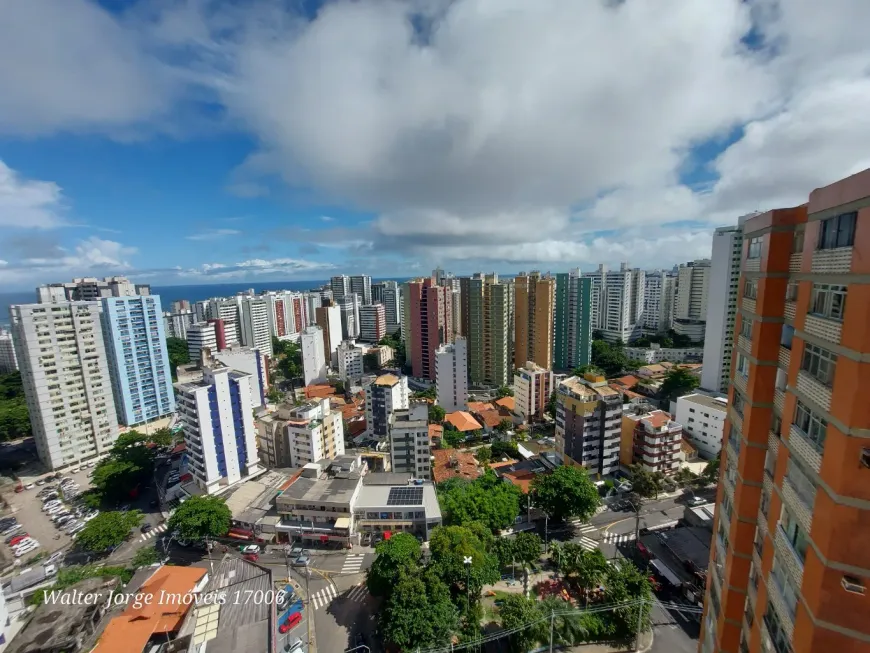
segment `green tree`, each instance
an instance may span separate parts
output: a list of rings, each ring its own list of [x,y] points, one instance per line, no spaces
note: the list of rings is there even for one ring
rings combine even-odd
[[[229,531],[231,519],[231,513],[224,499],[216,496],[193,496],[179,506],[170,519],[168,525],[170,532],[177,531],[179,539],[195,542],[208,538],[222,537]]]
[[[431,404],[428,408],[428,417],[429,423],[436,424],[441,424],[444,420],[446,416],[446,413],[443,407],[435,404]]]
[[[501,537],[495,539],[491,548],[491,552],[495,555],[501,568],[513,565],[516,561],[515,539],[506,537]]]
[[[559,466],[552,473],[536,476],[532,482],[533,501],[553,519],[560,521],[572,517],[588,520],[601,503],[597,489],[590,479],[585,469],[571,466]]]
[[[632,486],[632,490],[643,497],[657,497],[662,488],[664,477],[660,472],[652,472],[643,468],[642,466],[635,464],[630,467],[630,481]]]
[[[381,369],[381,365],[379,359],[378,353],[373,351],[374,352],[366,353],[363,357],[364,371],[369,372],[376,372]]]
[[[0,375],[0,441],[5,441],[28,437],[32,434],[28,408],[26,404],[21,377],[17,370],[8,374]]]
[[[496,393],[497,398],[512,397],[514,396],[514,390],[510,386],[504,385],[499,387]]]
[[[589,592],[595,588],[604,580],[609,566],[606,559],[600,549],[595,549],[590,551],[575,543],[566,543],[560,562],[560,569],[568,581],[576,585],[588,602]]]
[[[437,391],[434,385],[424,390],[412,393],[412,398],[419,399],[429,399],[433,401],[437,399]]]
[[[492,451],[491,447],[487,446],[483,446],[475,450],[474,454],[479,464],[483,465],[487,465],[491,461],[492,457]]]
[[[169,428],[164,427],[157,430],[148,437],[155,444],[161,447],[167,447],[173,445],[175,440],[173,433]]]
[[[482,476],[472,481],[458,477],[449,479],[438,486],[438,496],[445,525],[465,526],[473,522],[479,522],[492,531],[504,529],[512,525],[519,513],[522,493],[515,485],[499,479],[491,469],[487,469]]]
[[[432,570],[450,587],[456,601],[467,597],[469,602],[476,603],[480,597],[480,592],[483,585],[494,583],[500,578],[497,557],[489,552],[486,541],[482,534],[485,529],[476,529],[470,526],[441,526],[433,531],[430,541],[430,549],[432,556]],[[471,564],[464,564],[467,558],[471,559]]]
[[[465,442],[465,435],[461,432],[455,429],[455,427],[451,428],[445,425],[442,437],[442,448],[456,448]]]
[[[507,441],[497,440],[492,442],[491,446],[492,458],[495,459],[499,459],[503,457],[507,457],[515,459],[519,457],[518,447],[516,441]]]
[[[149,546],[138,550],[130,564],[135,569],[142,567],[149,566],[161,562],[162,556],[154,546]]]
[[[541,556],[542,540],[537,534],[529,532],[519,532],[514,539],[514,552],[516,560],[521,563],[524,567],[529,567],[535,564]]]
[[[495,428],[496,431],[501,434],[507,433],[508,431],[512,430],[513,426],[513,422],[506,418],[501,420]]]
[[[557,408],[557,392],[554,390],[550,395],[547,403],[546,410],[547,414],[555,420]]]
[[[394,352],[393,365],[401,369],[406,367],[406,350],[405,343],[399,339],[396,335],[386,335],[379,343],[379,344],[391,347]]]
[[[412,576],[418,571],[421,552],[421,545],[415,537],[407,533],[397,533],[389,539],[379,542],[376,547],[376,557],[367,573],[367,588],[373,596],[387,596],[392,592],[399,580],[404,575]]]
[[[712,483],[717,481],[719,476],[721,457],[721,452],[714,458],[707,463],[702,471],[702,479],[707,483]]]
[[[277,387],[273,386],[269,390],[267,394],[267,398],[269,402],[274,404],[281,403],[285,397],[284,393],[280,391]]]
[[[167,350],[171,373],[173,379],[177,378],[177,366],[186,364],[190,362],[188,346],[186,340],[180,338],[168,337],[166,341]]]
[[[621,607],[614,609],[610,616],[614,635],[622,639],[632,638],[637,631],[638,617],[641,616],[641,630],[648,630],[651,624],[650,617],[653,601],[651,585],[647,576],[632,564],[625,562],[617,566],[608,565],[605,582],[605,603],[616,604],[630,602],[640,599],[644,600],[643,604]]]
[[[128,537],[131,529],[139,525],[143,521],[143,516],[138,510],[124,512],[114,511],[104,512],[91,519],[79,533],[76,542],[77,547],[87,551],[100,552],[119,545]]]
[[[593,340],[592,345],[592,363],[596,368],[600,369],[605,376],[611,377],[620,375],[627,367],[627,359],[621,346],[616,344],[612,345],[603,340]]]
[[[410,651],[422,648],[435,648],[447,646],[458,623],[458,614],[446,585],[431,572],[421,575],[402,575],[393,588],[385,609],[380,612],[380,629],[385,641],[397,650]]]
[[[694,473],[687,467],[681,467],[676,473],[672,479],[680,485],[687,485],[698,478],[698,475]]]
[[[523,594],[510,594],[503,597],[499,610],[502,628],[506,630],[521,629],[510,636],[511,650],[522,653],[532,650],[541,639],[542,630],[539,624],[528,627],[524,627],[540,620],[542,616],[534,600],[526,598]]]
[[[682,396],[691,392],[699,386],[700,382],[697,376],[685,369],[681,368],[673,368],[665,376],[660,389],[660,396],[667,401],[673,401]]]
[[[586,364],[588,365],[583,365],[576,368],[572,371],[572,375],[577,376],[582,376],[587,373],[601,375],[605,373],[602,370],[594,365],[590,364]]]

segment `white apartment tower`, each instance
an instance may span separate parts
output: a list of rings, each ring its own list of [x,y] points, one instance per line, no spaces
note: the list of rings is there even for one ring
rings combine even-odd
[[[319,400],[310,402],[292,409],[287,419],[286,430],[289,445],[290,463],[292,467],[299,467],[325,459],[332,459],[345,453],[342,415],[340,411],[331,409],[329,397]]]
[[[350,340],[346,340],[341,342],[336,351],[337,361],[337,365],[340,379],[344,382],[357,382],[362,378],[364,371],[364,351],[363,347],[356,345],[354,341]]]
[[[409,408],[409,393],[407,377],[390,374],[383,374],[364,387],[365,394],[366,432],[370,437],[380,440],[384,440],[388,437],[390,418],[394,411]]]
[[[395,281],[383,281],[382,299],[385,309],[385,328],[387,333],[391,335],[397,334],[400,331],[403,314],[403,300],[400,287]]]
[[[468,342],[465,337],[457,336],[454,343],[441,345],[436,351],[435,356],[437,403],[448,413],[466,409],[468,397]]]
[[[188,352],[191,363],[198,363],[201,359],[202,350],[208,348],[212,354],[218,353],[218,343],[216,329],[216,323],[212,322],[198,322],[188,328],[187,335]]]
[[[260,470],[251,400],[251,376],[223,366],[203,367],[203,379],[197,382],[174,384],[178,395],[177,407],[189,458],[189,469],[199,487],[208,494],[214,494]]]
[[[238,302],[234,299],[224,299],[217,298],[209,300],[207,319],[219,319],[223,321],[224,336],[226,346],[240,343],[241,328],[239,314],[239,307]]]
[[[604,339],[613,342],[620,340],[627,343],[641,334],[644,306],[645,274],[642,270],[628,268],[627,263],[622,263],[619,272],[608,271],[604,265],[599,265],[598,271],[582,275],[592,279],[592,329],[601,331]]]
[[[431,480],[431,448],[428,425],[428,404],[424,402],[413,402],[409,409],[403,409],[394,411],[390,418],[389,427],[389,435],[392,472],[411,474],[414,479]]]
[[[315,316],[315,323],[322,331],[323,334],[325,355],[330,363],[342,339],[341,312],[339,307],[334,304],[322,306],[316,309]]]
[[[673,323],[673,328],[676,333],[686,336],[697,342],[704,338],[705,325],[707,317],[708,293],[711,270],[711,262],[707,259],[690,262],[679,266],[674,304]]]
[[[323,332],[317,325],[303,329],[300,339],[301,343],[304,381],[305,385],[320,382],[325,382],[327,378],[327,367],[324,348]]]
[[[18,370],[18,364],[11,332],[0,329],[0,374],[7,374]]]
[[[528,360],[523,367],[518,369],[514,377],[513,386],[515,394],[515,404],[516,410],[527,422],[542,419],[551,395],[555,389],[553,372]]]
[[[360,300],[358,295],[351,293],[335,301],[337,302],[340,311],[342,330],[342,338],[356,340],[360,335]]]
[[[263,353],[269,356],[273,355],[272,342],[272,334],[270,326],[270,308],[269,303],[266,299],[258,297],[244,297],[240,305],[241,341],[244,346],[258,349]]]
[[[350,292],[356,294],[360,299],[362,305],[365,306],[372,304],[371,279],[370,275],[354,275],[350,277]]]
[[[671,328],[673,314],[676,279],[662,270],[646,273],[645,280],[643,324],[643,332],[652,335],[666,332]]]
[[[105,454],[112,446],[118,435],[118,425],[109,370],[108,358],[101,321],[102,307],[99,302],[57,302],[42,304],[17,305],[10,308],[13,338],[38,456],[43,464],[52,470],[69,467]]]
[[[731,363],[734,340],[735,317],[737,310],[737,298],[742,251],[742,225],[748,215],[740,218],[737,226],[721,227],[714,230],[708,296],[708,304],[701,387],[707,390],[719,392],[727,392],[731,376]]]

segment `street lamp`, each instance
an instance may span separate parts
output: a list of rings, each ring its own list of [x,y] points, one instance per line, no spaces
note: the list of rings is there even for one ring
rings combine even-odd
[[[466,610],[466,616],[468,617],[470,614],[470,567],[472,563],[472,556],[464,556],[463,562],[466,568],[467,575],[466,584],[467,603]]]

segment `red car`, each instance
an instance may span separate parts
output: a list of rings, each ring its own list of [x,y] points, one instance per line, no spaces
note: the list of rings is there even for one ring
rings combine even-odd
[[[30,536],[26,532],[25,534],[19,535],[10,540],[8,544],[9,547],[13,547]]]
[[[302,612],[296,612],[290,616],[286,622],[279,627],[279,632],[282,634],[286,633],[298,624],[299,624],[302,618]]]
[[[254,553],[244,554],[243,557],[244,559],[249,561],[254,562],[258,561],[259,557],[258,554]]]

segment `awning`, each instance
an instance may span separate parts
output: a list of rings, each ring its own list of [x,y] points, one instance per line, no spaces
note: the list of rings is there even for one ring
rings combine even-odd
[[[341,517],[335,520],[334,529],[350,529],[350,519],[346,517]]]
[[[664,564],[658,559],[651,560],[651,565],[671,584],[678,587],[682,584],[678,577]]]

